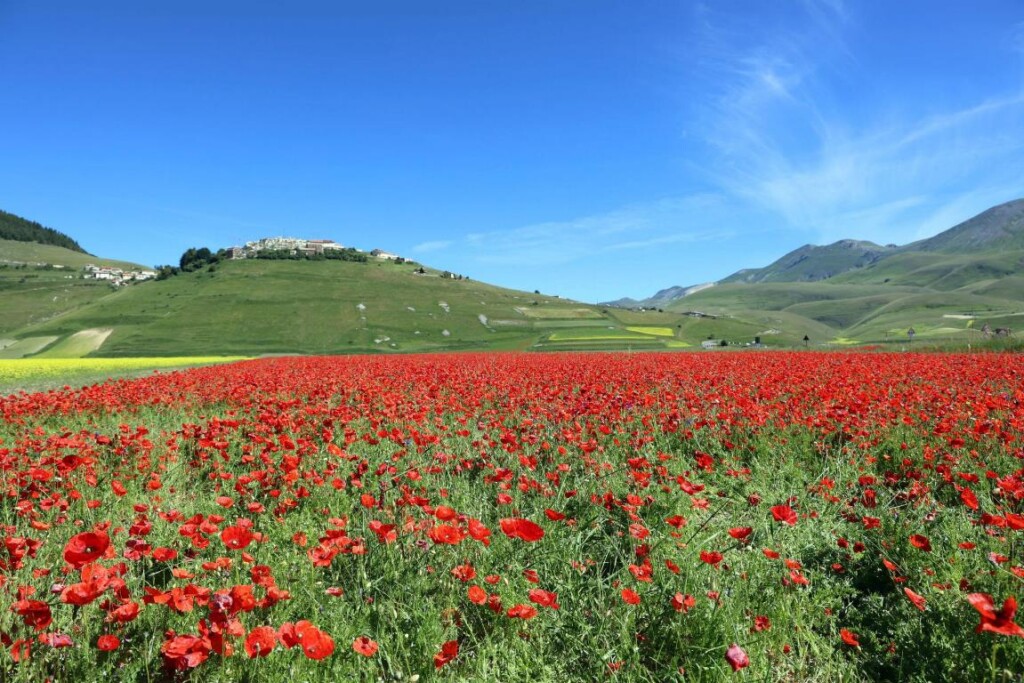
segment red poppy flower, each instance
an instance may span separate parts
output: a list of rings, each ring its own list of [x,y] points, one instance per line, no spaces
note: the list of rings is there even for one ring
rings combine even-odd
[[[162,562],[168,562],[174,560],[178,555],[177,551],[173,549],[165,547],[158,547],[153,550],[151,556],[155,561]]]
[[[371,531],[376,535],[379,542],[389,544],[397,540],[396,525],[383,523],[378,520],[371,520],[368,525]]]
[[[911,545],[919,549],[928,552],[932,551],[929,539],[923,535],[915,534],[909,537]]]
[[[253,533],[247,528],[235,525],[237,526],[230,526],[225,528],[219,536],[227,548],[233,550],[241,550],[248,546],[252,541],[254,537]]]
[[[120,641],[117,636],[110,634],[104,634],[98,638],[96,643],[97,649],[105,652],[109,652],[117,649],[120,645]]]
[[[450,521],[455,519],[458,517],[458,513],[452,507],[441,505],[435,509],[434,514],[440,521]]]
[[[445,524],[441,524],[433,527],[428,531],[428,535],[435,544],[440,544],[455,545],[461,542],[465,537],[465,532],[454,526]]]
[[[798,518],[796,513],[789,505],[778,505],[772,507],[771,510],[773,517],[776,521],[791,526],[796,524]]]
[[[104,531],[98,532],[86,532],[75,535],[67,542],[64,552],[64,559],[75,568],[79,568],[103,556],[110,544],[110,539]]]
[[[500,525],[502,532],[511,538],[517,538],[526,542],[534,542],[540,540],[544,535],[544,530],[538,525],[530,520],[519,518],[504,518],[500,520]]]
[[[486,546],[490,546],[490,540],[491,530],[487,528],[484,524],[475,518],[471,518],[468,523],[468,530],[469,534],[473,539],[481,542]]]
[[[476,577],[476,570],[470,563],[466,562],[453,568],[451,571],[452,576],[460,581],[467,582]]]
[[[725,656],[727,662],[735,672],[746,667],[750,664],[748,655],[738,644],[734,643],[727,649]]]
[[[335,647],[333,639],[328,635],[314,626],[310,625],[299,632],[299,641],[304,653],[309,659],[316,660],[321,660],[333,654]]]
[[[41,601],[24,599],[15,602],[11,609],[12,611],[21,616],[26,625],[40,631],[45,629],[52,621],[51,609],[47,603]]]
[[[1024,637],[1024,630],[1020,626],[1013,622],[1017,608],[1017,604],[1014,596],[1007,597],[1001,609],[997,613],[992,597],[983,593],[974,593],[967,596],[968,601],[981,614],[981,621],[975,631],[979,633],[987,631],[1003,635]]]
[[[551,521],[560,521],[565,519],[565,515],[557,511],[550,509],[545,509],[545,516]]]
[[[676,529],[680,529],[687,525],[687,520],[680,515],[675,515],[665,519],[665,522]]]
[[[246,638],[244,647],[246,652],[250,658],[261,657],[268,656],[275,646],[277,641],[277,632],[272,627],[266,626],[261,626],[251,630]]]
[[[723,557],[722,553],[715,551],[700,551],[700,557],[701,561],[717,568],[718,564],[722,561]]]
[[[514,618],[519,618],[525,620],[533,619],[538,613],[537,609],[529,605],[523,604],[516,604],[508,609],[507,616]]]
[[[687,612],[695,606],[696,602],[695,598],[691,594],[684,595],[678,592],[671,598],[671,606],[678,612]]]
[[[433,660],[436,669],[440,669],[458,656],[459,648],[458,640],[450,640],[443,644],[440,651],[434,655]]]
[[[167,665],[173,669],[181,671],[197,667],[207,660],[212,650],[212,645],[208,638],[191,635],[173,635],[173,632],[168,632],[168,638],[161,647],[161,652]]]
[[[366,636],[358,636],[353,642],[352,648],[357,653],[367,657],[373,656],[378,651],[378,643]]]
[[[468,599],[475,604],[480,605],[484,604],[487,599],[487,592],[479,586],[473,585],[468,590]]]
[[[536,588],[530,590],[528,596],[530,601],[543,607],[548,607],[557,610],[561,608],[557,600],[557,594],[543,589]]]
[[[285,648],[290,649],[299,643],[299,634],[294,623],[290,622],[284,622],[278,629],[277,636],[278,640]]]
[[[920,595],[916,593],[908,587],[903,588],[905,594],[915,607],[921,611],[924,611],[926,607],[926,600]]]
[[[39,642],[56,649],[61,648],[71,647],[75,644],[69,635],[61,633],[48,633],[44,634],[40,634],[38,637]]]
[[[138,617],[141,608],[139,604],[133,601],[129,601],[110,610],[107,615],[106,621],[110,622],[125,623],[129,623]]]

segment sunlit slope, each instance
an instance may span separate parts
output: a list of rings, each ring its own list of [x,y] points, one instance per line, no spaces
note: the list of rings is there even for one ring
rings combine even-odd
[[[112,294],[109,283],[82,278],[82,267],[87,264],[128,269],[143,269],[139,265],[99,258],[60,247],[27,242],[0,240],[0,335],[6,336],[10,332],[29,325],[41,323]]]
[[[829,284],[866,284],[926,288],[941,291],[951,291],[983,282],[993,281],[1024,272],[1024,251],[1016,250],[958,254],[931,252],[908,252],[893,255],[867,268],[842,274],[829,279]],[[1024,298],[1023,290],[1015,298]]]
[[[147,267],[134,263],[102,258],[88,254],[70,250],[62,247],[32,242],[24,242],[0,239],[0,264],[12,265],[21,263],[30,265],[47,264],[62,265],[71,268],[81,268],[87,264],[127,269],[142,269]]]
[[[101,356],[194,353],[330,353],[356,349],[423,348],[489,344],[516,346],[526,340],[518,330],[485,326],[480,317],[517,317],[513,307],[530,305],[535,298],[547,302],[549,297],[520,298],[525,295],[474,282],[446,280],[435,274],[415,275],[412,266],[373,262],[241,261],[221,263],[215,270],[184,274],[162,281],[135,286],[34,329],[33,334],[69,335],[84,329],[113,328],[113,332],[96,354]]]
[[[929,287],[891,284],[860,284],[833,278],[826,282],[792,283],[725,284],[668,304],[668,308],[675,311],[693,311],[745,320],[776,316],[783,331],[803,328],[812,341],[821,340],[824,334],[844,342],[881,342],[904,338],[911,327],[919,339],[932,338],[955,341],[968,341],[980,337],[982,326],[1018,328],[1024,323],[1024,288],[1018,288],[1022,278],[1013,277],[978,280],[948,291]],[[948,282],[953,275],[948,272],[942,280]]]

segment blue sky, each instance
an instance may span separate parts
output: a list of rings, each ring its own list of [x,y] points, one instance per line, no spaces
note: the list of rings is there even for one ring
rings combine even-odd
[[[1024,196],[1024,5],[1018,0],[941,1],[765,0],[508,0],[222,1],[0,0],[0,208],[65,231],[94,254],[149,264],[173,263],[188,246],[222,247],[274,234],[329,239],[366,249],[379,247],[491,283],[592,301],[648,296],[660,288],[716,280],[742,267],[760,266],[805,243],[825,243],[847,237],[899,243],[930,236],[993,205]]]

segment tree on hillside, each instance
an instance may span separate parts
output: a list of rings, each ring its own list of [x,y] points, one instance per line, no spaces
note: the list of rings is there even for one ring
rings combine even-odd
[[[81,253],[86,253],[82,247],[74,240],[65,234],[51,228],[45,227],[36,222],[25,219],[13,214],[0,210],[0,239],[27,242],[33,242],[61,247]]]
[[[211,264],[217,263],[220,260],[219,255],[212,253],[209,248],[203,247],[201,248],[190,248],[183,253],[180,259],[179,264],[180,270],[184,272],[190,272],[199,270]]]

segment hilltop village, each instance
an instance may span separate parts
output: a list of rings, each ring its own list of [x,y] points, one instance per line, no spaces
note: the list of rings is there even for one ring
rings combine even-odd
[[[243,246],[234,246],[224,249],[225,257],[232,260],[251,258],[259,258],[261,253],[272,252],[287,252],[291,255],[301,257],[314,257],[320,255],[328,255],[332,252],[353,251],[357,253],[363,253],[360,249],[345,246],[332,240],[320,239],[306,239],[290,237],[270,237],[248,242]],[[405,260],[398,255],[379,249],[375,249],[368,253],[373,257],[389,260]]]

